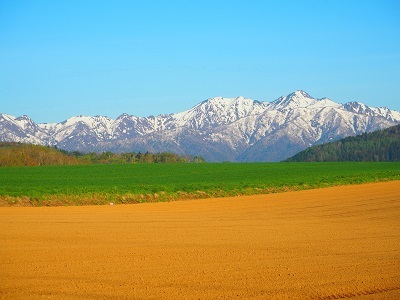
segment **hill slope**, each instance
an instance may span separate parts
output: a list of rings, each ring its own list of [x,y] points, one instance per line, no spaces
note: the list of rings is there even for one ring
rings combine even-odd
[[[27,144],[10,142],[0,142],[0,166],[28,166],[51,165],[83,164],[83,161],[76,158],[63,153],[53,148],[48,147],[44,146]]]
[[[294,161],[298,162],[303,161],[309,162],[314,161],[318,162],[329,161],[400,161],[400,124],[386,129],[351,137],[348,137],[337,141],[311,147],[301,152],[286,160],[287,161]]]

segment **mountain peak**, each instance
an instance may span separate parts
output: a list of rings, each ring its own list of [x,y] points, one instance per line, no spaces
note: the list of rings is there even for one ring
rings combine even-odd
[[[296,91],[292,93],[287,96],[289,98],[305,98],[314,99],[314,98],[304,91],[302,90],[296,90]]]
[[[274,101],[270,103],[270,108],[276,110],[284,111],[302,107],[306,107],[311,105],[315,103],[317,100],[313,98],[307,93],[306,92],[301,90],[298,90],[286,96],[282,96]]]
[[[117,120],[122,119],[129,117],[130,116],[126,113],[122,113],[121,115],[117,117]]]
[[[260,114],[261,112],[265,110],[266,106],[260,102],[240,96],[234,98],[216,97],[210,98],[200,103],[187,111],[173,114],[173,118],[179,126],[177,127],[187,126],[198,129],[211,128],[217,127],[217,126],[229,124],[247,116]]]
[[[14,120],[23,121],[32,121],[30,117],[26,115],[23,115],[18,117]]]

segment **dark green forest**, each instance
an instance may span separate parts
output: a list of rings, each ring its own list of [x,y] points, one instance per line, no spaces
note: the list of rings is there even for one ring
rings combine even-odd
[[[369,133],[365,133],[357,136],[349,137],[336,141],[311,147],[301,152],[286,160],[288,162],[320,162],[351,161],[356,162],[379,161],[400,161],[400,124],[386,129]]]

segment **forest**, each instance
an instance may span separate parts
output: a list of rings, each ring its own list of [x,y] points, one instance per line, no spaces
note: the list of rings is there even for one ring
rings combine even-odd
[[[400,161],[400,124],[386,129],[368,133],[364,133],[360,135],[346,138],[336,141],[311,147],[301,152],[286,160],[288,162],[302,162],[318,162],[351,161],[355,162],[380,161]]]

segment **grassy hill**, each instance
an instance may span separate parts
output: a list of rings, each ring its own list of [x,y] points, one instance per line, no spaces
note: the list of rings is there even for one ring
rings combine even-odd
[[[56,149],[44,146],[20,143],[8,142],[0,142],[0,166],[29,166],[52,165],[60,165],[81,164],[85,162],[73,156],[63,153]]]
[[[400,161],[400,124],[386,129],[351,137],[349,137],[333,142],[311,147],[287,159],[288,162],[322,162],[345,161],[354,161],[358,162],[363,161]]]
[[[9,142],[0,142],[0,166],[30,166],[53,165],[89,164],[120,164],[143,163],[183,163],[192,162],[199,163],[204,162],[204,158],[197,156],[193,157],[166,152],[156,153],[137,153],[133,152],[127,153],[114,153],[110,152],[96,153],[92,152],[88,153],[82,153],[77,151],[69,152],[49,147],[29,144]]]

